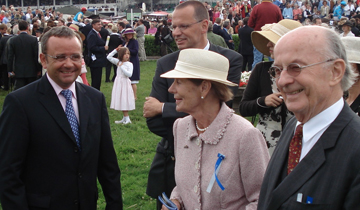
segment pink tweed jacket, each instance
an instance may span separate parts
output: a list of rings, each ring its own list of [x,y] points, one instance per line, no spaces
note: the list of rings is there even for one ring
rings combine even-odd
[[[195,126],[194,118],[189,116],[177,120],[174,125],[175,156],[176,160],[175,169],[175,177],[177,185],[173,190],[171,195],[171,199],[178,199],[182,204],[185,209],[202,209],[206,210],[211,209],[234,209],[238,210],[247,209],[256,209],[263,177],[269,160],[269,156],[265,141],[262,135],[252,124],[242,117],[233,113],[234,112],[223,103],[219,113],[215,119],[204,133],[198,135]],[[223,192],[215,181],[210,193],[206,192],[208,186],[215,170],[215,164],[218,158],[218,153],[225,155],[225,159],[223,160],[217,176],[225,189]]]

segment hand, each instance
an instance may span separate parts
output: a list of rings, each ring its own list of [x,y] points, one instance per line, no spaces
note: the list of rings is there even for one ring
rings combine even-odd
[[[176,199],[171,199],[172,202],[176,205],[178,210],[181,210],[181,206],[179,201]],[[163,204],[161,210],[168,210],[168,208],[166,208]]]
[[[265,102],[266,106],[271,107],[277,107],[283,103],[283,99],[278,97],[281,96],[281,93],[274,93],[272,94],[271,94],[267,96],[266,95]]]
[[[104,46],[105,50],[108,50],[108,46]]]
[[[233,43],[233,40],[229,40],[229,43]]]
[[[12,72],[8,72],[8,77],[10,78],[15,76],[15,74],[12,70]]]
[[[153,117],[157,115],[162,114],[162,109],[163,103],[161,102],[157,99],[149,96],[145,98],[146,100],[144,104],[143,111],[143,116],[147,118],[149,117]]]

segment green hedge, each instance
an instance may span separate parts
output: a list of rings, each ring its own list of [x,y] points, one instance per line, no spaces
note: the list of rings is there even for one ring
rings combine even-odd
[[[151,35],[145,35],[145,47],[146,55],[149,56],[160,56],[160,45],[156,45],[155,42],[155,37]],[[235,49],[235,51],[238,51],[239,41],[240,41],[238,35],[236,34],[235,33],[232,37],[234,41]],[[170,45],[171,49],[174,51],[178,50],[178,49],[174,40]],[[169,49],[168,52],[170,53]]]

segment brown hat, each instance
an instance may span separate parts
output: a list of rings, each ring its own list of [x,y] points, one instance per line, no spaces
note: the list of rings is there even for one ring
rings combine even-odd
[[[79,31],[79,26],[75,25],[76,24],[72,24],[68,27],[80,35],[81,38],[83,42],[84,41],[86,37],[85,36],[82,32]]]
[[[277,23],[269,24],[264,25],[261,29],[263,30],[261,31],[253,31],[251,35],[253,45],[262,53],[270,57],[270,53],[268,47],[266,46],[270,40],[273,44],[276,44],[279,39],[287,33],[292,30],[301,26],[303,25],[297,21],[287,19],[283,19]]]

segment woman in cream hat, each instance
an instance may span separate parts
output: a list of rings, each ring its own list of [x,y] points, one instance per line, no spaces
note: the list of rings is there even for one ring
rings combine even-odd
[[[223,209],[256,209],[261,184],[269,158],[265,142],[260,132],[251,125],[247,120],[236,114],[224,103],[232,98],[232,93],[228,87],[237,85],[226,80],[229,68],[229,62],[227,58],[217,53],[201,49],[186,49],[180,51],[179,57],[174,69],[161,75],[161,77],[175,79],[169,89],[176,100],[176,111],[191,114],[184,118],[180,118],[175,121],[173,129],[174,133],[175,169],[175,178],[177,186],[173,189],[170,199],[177,205],[178,209]],[[164,210],[168,208],[162,206]]]
[[[360,82],[359,77],[360,63],[360,59],[359,55],[360,51],[360,38],[356,37],[342,37],[341,40],[344,44],[348,60],[351,65],[353,70],[358,76],[356,81],[353,85],[347,92],[345,95],[346,101],[349,105],[352,110],[360,116]]]
[[[242,100],[240,104],[239,111],[242,116],[254,116],[258,115],[259,119],[256,127],[261,131],[264,136],[268,146],[270,155],[272,154],[279,138],[283,127],[288,118],[292,116],[287,110],[275,83],[270,76],[268,72],[274,61],[270,61],[268,62],[262,62],[257,64],[252,71],[248,84],[244,92]],[[274,59],[274,53],[273,55],[274,46],[281,37],[290,31],[298,27],[303,26],[298,22],[293,20],[285,19],[273,24],[268,24],[262,27],[262,31],[255,31],[251,34],[253,45],[262,53]]]
[[[137,88],[137,84],[139,83],[140,77],[140,64],[138,55],[139,47],[138,41],[134,37],[136,33],[132,28],[127,28],[122,34],[122,35],[124,38],[125,42],[124,47],[126,47],[129,49],[130,53],[130,61],[133,65],[133,74],[130,78],[132,87],[134,94],[136,100],[137,98],[137,94],[136,96]]]

